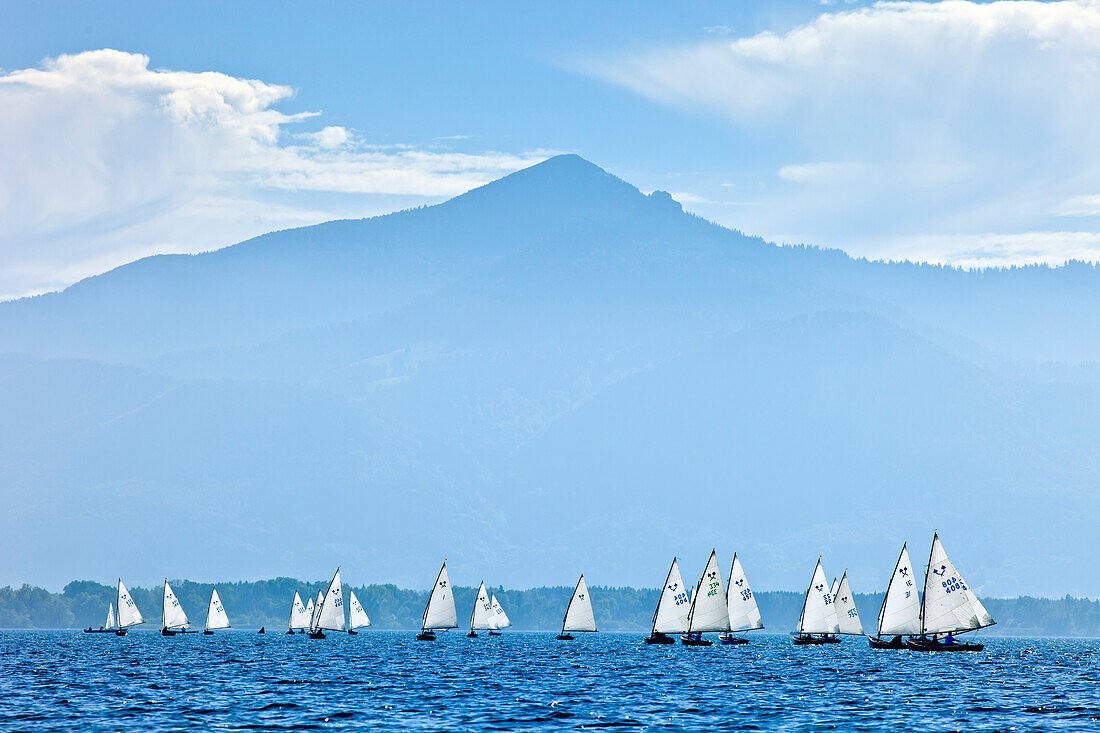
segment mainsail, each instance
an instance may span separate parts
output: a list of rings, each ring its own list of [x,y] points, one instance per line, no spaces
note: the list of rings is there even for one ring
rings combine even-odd
[[[323,592],[319,590],[315,604],[311,598],[311,605],[309,631],[316,631],[320,612],[323,600]]]
[[[765,628],[755,598],[743,569],[735,552],[731,570],[727,595],[727,607],[731,632]]]
[[[162,627],[166,629],[185,629],[189,627],[189,621],[187,616],[166,579],[165,580],[163,594],[162,619]]]
[[[120,629],[126,628],[130,626],[143,623],[144,619],[120,578],[118,585],[116,600],[116,612],[118,625]]]
[[[320,605],[315,631],[323,629],[338,631],[345,631],[345,617],[340,572],[339,567],[333,577]]]
[[[115,618],[114,603],[110,601],[109,605],[109,609],[107,615],[106,623],[104,627],[106,629],[112,629],[116,628],[115,623],[116,623]]]
[[[470,617],[470,626],[471,630],[483,629],[487,630],[492,628],[493,611],[489,597],[483,581],[482,581],[479,588]]]
[[[845,572],[838,585],[837,594],[834,599],[840,634],[864,635],[862,624],[854,600],[854,595],[851,591],[845,570]]]
[[[730,631],[730,621],[722,578],[715,551],[713,551],[698,584],[690,606],[687,632],[692,633]]]
[[[355,595],[354,591],[350,591],[350,618],[349,629],[353,630],[358,628],[370,626],[370,620],[363,607]]]
[[[230,628],[230,623],[226,612],[224,609],[216,588],[213,587],[206,622],[206,629],[209,630]]]
[[[310,623],[312,610],[312,599],[310,599],[310,607],[304,605],[297,590],[294,595],[287,629],[292,630],[304,629],[308,627]]]
[[[510,620],[494,594],[491,599],[491,602],[494,614],[494,624],[493,628],[498,629],[502,629],[511,625]]]
[[[834,634],[839,632],[838,620],[831,592],[827,585],[826,577],[819,559],[806,594],[803,608],[798,627],[798,632],[802,634]]]
[[[933,540],[922,601],[922,613],[921,634],[940,634],[975,630],[995,623],[986,610],[979,602],[949,558],[936,533]]]
[[[670,567],[653,619],[652,632],[656,634],[670,634],[686,632],[688,627],[688,613],[690,605],[687,593],[678,564],[678,560],[674,558]]]
[[[915,582],[911,562],[904,543],[889,585],[878,618],[878,636],[905,635],[915,635],[920,633],[920,601]]]
[[[457,615],[455,607],[453,594],[445,561],[438,575],[424,611],[422,622],[422,629],[432,629],[457,628]]]
[[[593,632],[597,631],[591,599],[583,574],[582,574],[577,583],[563,619],[563,634],[567,632]]]

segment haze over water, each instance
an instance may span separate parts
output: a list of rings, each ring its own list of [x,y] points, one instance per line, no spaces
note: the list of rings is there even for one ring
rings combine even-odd
[[[870,651],[861,637],[831,648],[795,648],[784,635],[753,635],[751,645],[733,648],[645,647],[639,635],[599,633],[562,644],[546,633],[506,633],[502,637],[468,639],[461,633],[443,633],[435,643],[416,642],[412,633],[368,631],[356,637],[334,634],[322,641],[278,633],[233,632],[166,639],[152,631],[137,631],[124,638],[67,632],[0,632],[0,729],[29,731],[190,729],[203,730],[534,730],[594,728],[683,731],[762,730],[793,731],[1094,730],[1100,717],[1100,640],[985,638],[985,653],[952,655]]]

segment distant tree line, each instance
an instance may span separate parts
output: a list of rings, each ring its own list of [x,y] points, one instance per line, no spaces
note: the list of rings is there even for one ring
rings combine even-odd
[[[72,581],[58,594],[30,585],[0,588],[0,628],[68,628],[99,627],[104,623],[108,606],[115,598],[115,588],[91,581]],[[1100,636],[1100,601],[1065,596],[1062,600],[1027,597],[982,600],[998,624],[987,633],[1016,636]],[[218,591],[234,627],[281,629],[287,625],[293,594],[297,591],[305,601],[327,585],[322,582],[304,582],[287,577],[268,580],[217,584]],[[591,590],[597,621],[600,630],[641,632],[649,629],[659,590],[594,586]],[[543,587],[524,590],[493,589],[517,630],[553,630],[560,626],[572,587]],[[345,586],[345,594],[353,589],[370,616],[375,629],[418,629],[428,591],[402,589],[387,585]],[[786,633],[797,624],[804,593],[788,591],[757,592],[757,599],[767,630]],[[203,626],[213,584],[170,580],[194,627]],[[131,594],[150,626],[160,623],[162,587],[149,588],[130,587]],[[856,600],[865,631],[873,634],[883,594],[857,594]],[[476,594],[476,588],[458,587],[454,588],[460,626],[465,625]]]

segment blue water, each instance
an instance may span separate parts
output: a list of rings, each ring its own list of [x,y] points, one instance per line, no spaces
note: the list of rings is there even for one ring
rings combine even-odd
[[[442,634],[435,643],[417,642],[411,632],[365,632],[357,636],[333,635],[324,640],[244,632],[165,638],[154,632],[137,631],[124,638],[68,632],[0,632],[0,731],[200,729],[204,730],[371,730],[480,731],[603,728],[683,731],[762,730],[812,731],[1081,730],[1100,730],[1100,640],[987,639],[985,653],[931,654],[870,650],[861,638],[830,647],[793,647],[785,636],[752,636],[751,646],[698,648],[644,646],[639,635],[579,635],[575,642],[557,642],[550,633],[515,633],[469,640],[461,633]]]

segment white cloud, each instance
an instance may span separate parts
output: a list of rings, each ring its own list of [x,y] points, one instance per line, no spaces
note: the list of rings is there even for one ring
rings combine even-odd
[[[299,225],[342,216],[361,216],[454,195],[547,157],[545,152],[465,154],[412,146],[369,146],[343,126],[326,126],[315,132],[293,133],[294,128],[318,117],[312,112],[283,113],[275,107],[293,100],[292,88],[213,72],[201,73],[150,69],[147,56],[112,50],[99,50],[45,60],[40,68],[16,70],[0,76],[0,297],[47,290],[154,251],[192,252],[216,248],[279,226]]]
[[[899,242],[908,237],[984,236],[989,231],[1062,233],[1058,217],[1096,215],[1095,191],[1100,191],[1100,16],[1100,1],[978,3],[949,0],[936,3],[879,3],[867,8],[830,10],[803,26],[726,40],[703,37],[691,44],[648,48],[586,60],[582,70],[664,105],[727,121],[761,163],[753,181],[742,171],[741,179],[763,191],[766,204],[727,223],[775,238],[845,247],[860,238]],[[1065,240],[1066,252],[1080,253],[1071,239]],[[1011,247],[1017,256],[1027,256],[1028,247]]]

